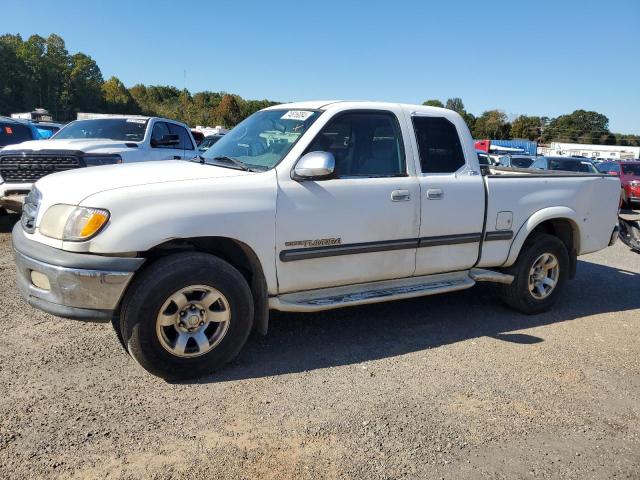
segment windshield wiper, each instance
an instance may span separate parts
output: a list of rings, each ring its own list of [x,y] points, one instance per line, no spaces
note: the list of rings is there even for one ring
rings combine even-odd
[[[239,160],[229,156],[217,156],[212,158],[215,161],[221,161],[233,164],[239,169],[245,171],[249,171],[254,172],[257,171],[251,168],[245,163]],[[204,162],[204,157],[201,157],[203,162]]]

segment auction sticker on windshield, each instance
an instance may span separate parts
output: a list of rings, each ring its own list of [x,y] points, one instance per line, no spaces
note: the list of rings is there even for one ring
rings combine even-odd
[[[127,119],[126,122],[128,123],[145,124],[147,120],[145,119]]]
[[[280,118],[283,120],[290,120],[305,121],[315,113],[311,111],[304,111],[292,110],[287,112]]]

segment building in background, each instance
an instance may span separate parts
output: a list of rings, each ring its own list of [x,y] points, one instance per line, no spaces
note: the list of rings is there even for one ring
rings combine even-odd
[[[596,159],[619,160],[629,160],[640,159],[640,147],[628,146],[606,145],[595,145],[570,143],[552,142],[549,146],[541,148],[541,154],[551,156],[581,156]]]
[[[53,120],[52,116],[46,109],[40,108],[36,108],[35,110],[30,112],[16,113],[11,113],[11,118],[18,119],[38,121],[45,122],[52,122]]]

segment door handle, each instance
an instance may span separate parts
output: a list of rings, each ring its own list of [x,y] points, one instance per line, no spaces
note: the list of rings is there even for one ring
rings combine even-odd
[[[440,189],[428,189],[427,192],[427,199],[432,200],[438,200],[443,198],[444,194],[444,192]]]
[[[395,202],[404,201],[409,201],[410,199],[410,194],[409,190],[395,190],[391,192],[391,200]]]

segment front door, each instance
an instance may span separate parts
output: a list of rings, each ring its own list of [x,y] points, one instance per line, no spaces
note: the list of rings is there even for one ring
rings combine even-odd
[[[406,130],[397,119],[401,111],[386,110],[366,111],[338,113],[327,123],[305,151],[327,151],[334,155],[336,162],[335,176],[331,179],[315,181],[296,181],[291,179],[289,173],[279,174],[279,189],[277,205],[277,271],[280,293],[413,276],[419,225],[420,198],[418,182],[414,175],[408,176],[406,152],[411,146],[405,144]]]
[[[154,124],[151,137],[151,160],[164,160],[181,159],[185,158],[184,140],[180,130],[184,130],[185,129],[176,125],[165,122],[159,121]],[[160,141],[166,135],[170,135],[171,134],[177,134],[180,138],[179,142],[174,145],[154,145],[153,140]],[[188,142],[191,143],[191,141],[187,137]]]

